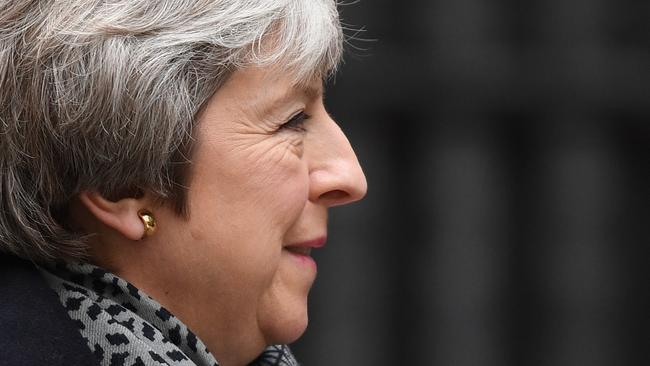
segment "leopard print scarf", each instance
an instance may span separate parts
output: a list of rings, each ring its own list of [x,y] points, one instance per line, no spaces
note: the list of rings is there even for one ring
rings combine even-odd
[[[132,366],[159,365],[182,366],[218,366],[218,362],[199,338],[178,319],[152,298],[123,279],[99,267],[85,263],[60,263],[39,269],[49,285],[58,295],[69,316],[78,326],[81,334],[92,352],[103,366]],[[298,366],[297,362],[286,345],[275,345],[267,348],[250,366]]]

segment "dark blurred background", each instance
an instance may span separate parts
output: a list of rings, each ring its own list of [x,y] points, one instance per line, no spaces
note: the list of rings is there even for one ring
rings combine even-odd
[[[650,217],[650,1],[606,0],[481,1],[477,0],[415,1],[369,0],[341,7],[343,21],[352,28],[366,27],[357,37],[376,41],[350,40],[346,62],[327,95],[328,108],[349,136],[368,177],[369,191],[364,202],[332,210],[329,245],[315,254],[319,263],[319,276],[310,296],[310,328],[293,348],[303,365],[481,365],[650,365],[649,237]]]

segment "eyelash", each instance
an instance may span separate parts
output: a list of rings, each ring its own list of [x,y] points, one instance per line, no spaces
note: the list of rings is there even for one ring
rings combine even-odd
[[[304,126],[306,122],[311,116],[307,114],[303,111],[302,111],[291,117],[291,118],[286,122],[280,126],[279,130],[291,130],[300,132],[304,132],[307,130]]]

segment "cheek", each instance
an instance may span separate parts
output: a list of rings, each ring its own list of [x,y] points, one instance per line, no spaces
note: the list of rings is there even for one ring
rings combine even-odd
[[[255,267],[266,273],[271,272],[279,260],[279,253],[285,234],[300,216],[308,199],[309,189],[309,178],[307,164],[286,148],[286,143],[260,143],[246,148],[240,145],[237,149],[216,149],[206,152],[198,157],[194,166],[194,177],[190,185],[189,208],[191,217],[190,234],[192,241],[220,257],[225,256],[229,266],[243,265],[239,272]]]
[[[240,209],[252,209],[243,205],[253,204],[259,209],[267,209],[269,205],[273,209],[281,209],[289,203],[308,199],[308,173],[306,164],[296,152],[295,144],[288,138],[251,135],[235,138],[230,141],[222,141],[221,145],[216,143],[206,144],[194,162],[194,178],[190,188],[200,200],[211,200],[212,204],[224,207],[228,205],[241,205]]]
[[[266,246],[271,245],[272,251],[278,248],[284,234],[299,217],[308,199],[309,193],[309,177],[307,163],[296,154],[291,139],[292,135],[285,136],[250,134],[231,135],[228,139],[208,140],[198,146],[195,156],[189,192],[190,213],[192,224],[191,237],[196,240],[204,240],[222,247],[226,250],[236,247],[243,251],[268,250]]]
[[[278,225],[284,229],[298,218],[308,199],[309,193],[309,178],[307,164],[295,154],[292,147],[286,143],[281,143],[270,149],[259,149],[266,153],[251,155],[249,159],[244,159],[247,163],[242,166],[242,175],[244,179],[240,186],[246,191],[246,201],[251,202],[256,206],[256,211],[270,220],[272,225]]]

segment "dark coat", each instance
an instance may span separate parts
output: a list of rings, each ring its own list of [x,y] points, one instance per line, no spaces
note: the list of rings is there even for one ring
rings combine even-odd
[[[15,257],[0,253],[0,366],[43,366],[98,366],[99,362],[93,355],[81,336],[76,324],[70,319],[54,291],[49,287],[33,264]]]

